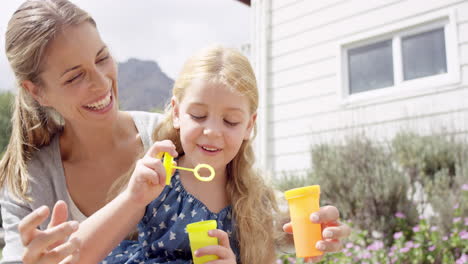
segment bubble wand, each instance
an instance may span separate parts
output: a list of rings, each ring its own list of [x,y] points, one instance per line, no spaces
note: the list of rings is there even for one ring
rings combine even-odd
[[[163,166],[165,167],[166,175],[166,185],[169,185],[171,180],[172,176],[173,169],[177,169],[182,170],[189,171],[193,172],[195,177],[199,180],[205,182],[211,181],[214,178],[215,174],[213,167],[207,164],[198,164],[194,169],[176,166],[174,164],[174,159],[169,153],[166,152],[158,154],[158,158],[163,158]],[[208,169],[210,173],[210,175],[206,177],[204,177],[199,174],[199,170],[204,168]]]

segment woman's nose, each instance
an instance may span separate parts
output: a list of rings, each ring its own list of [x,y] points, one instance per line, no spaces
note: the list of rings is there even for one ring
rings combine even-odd
[[[94,90],[107,90],[109,87],[109,80],[103,72],[96,68],[95,68],[90,75],[91,81],[91,89]]]

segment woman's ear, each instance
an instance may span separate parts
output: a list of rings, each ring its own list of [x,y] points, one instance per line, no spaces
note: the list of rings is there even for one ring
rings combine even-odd
[[[180,125],[179,110],[179,106],[177,98],[174,95],[171,99],[172,112],[173,126],[176,129],[180,129]]]
[[[21,82],[21,86],[26,90],[27,90],[30,95],[42,106],[50,106],[47,99],[44,95],[39,86],[28,80],[26,80]]]
[[[245,135],[244,136],[244,140],[249,140],[251,138],[251,134],[253,129],[255,126],[257,114],[258,113],[254,113],[250,118],[248,124]]]

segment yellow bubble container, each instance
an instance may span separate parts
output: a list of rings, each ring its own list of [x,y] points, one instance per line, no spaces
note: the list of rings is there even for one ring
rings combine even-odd
[[[218,245],[218,239],[215,237],[211,237],[207,234],[209,230],[217,229],[217,224],[216,220],[207,220],[209,221],[204,221],[192,223],[187,225],[186,229],[189,236],[191,250],[192,252],[192,256],[194,264],[202,264],[219,258],[215,255],[207,255],[200,257],[195,257],[194,252],[199,249],[211,245]]]
[[[323,255],[323,253],[316,248],[317,241],[322,240],[321,229],[321,224],[315,224],[311,222],[310,217],[311,213],[317,212],[319,209],[320,185],[313,185],[311,186],[303,187],[289,190],[284,193],[285,197],[288,201],[293,232],[294,243],[297,257],[310,257]]]

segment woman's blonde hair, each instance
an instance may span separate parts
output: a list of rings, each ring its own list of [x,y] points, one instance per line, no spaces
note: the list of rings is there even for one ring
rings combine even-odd
[[[62,129],[63,121],[59,114],[49,108],[42,107],[22,86],[22,82],[28,80],[39,86],[43,85],[40,75],[44,64],[46,49],[55,36],[67,26],[78,25],[86,21],[96,26],[95,21],[86,12],[67,0],[30,0],[25,2],[16,10],[8,24],[5,46],[6,54],[16,78],[16,83],[19,89],[15,100],[12,121],[12,133],[5,153],[0,163],[0,187],[6,186],[8,190],[14,197],[29,201],[33,200],[27,194],[29,184],[26,164],[35,149],[48,144],[56,132]]]
[[[241,261],[246,264],[271,263],[275,260],[275,249],[276,229],[274,225],[273,213],[278,211],[274,194],[272,188],[268,187],[253,165],[254,161],[254,155],[251,143],[252,139],[243,142],[237,154],[227,167],[227,174],[228,178],[227,191],[232,205],[236,228],[236,232],[241,253]],[[216,83],[226,86],[247,97],[249,101],[251,114],[257,112],[258,102],[258,91],[255,76],[248,59],[236,50],[215,46],[203,50],[188,60],[174,85],[173,94],[180,102],[183,98],[186,90],[194,80],[202,80]],[[172,112],[172,107],[168,105],[165,118],[153,134],[153,141],[168,139],[173,141],[180,155],[183,155],[179,134],[173,127]]]

